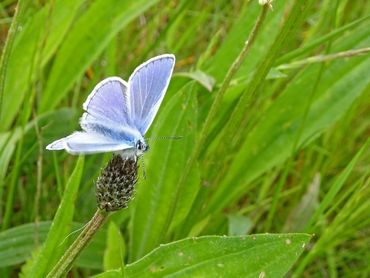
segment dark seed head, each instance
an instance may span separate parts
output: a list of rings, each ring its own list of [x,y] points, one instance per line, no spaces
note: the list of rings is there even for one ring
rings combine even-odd
[[[107,165],[102,171],[101,175],[98,177],[96,185],[96,196],[99,209],[107,211],[113,211],[128,207],[129,202],[132,198],[134,191],[134,186],[137,181],[137,175],[138,169],[137,160],[133,158],[123,158],[119,155],[114,155]]]

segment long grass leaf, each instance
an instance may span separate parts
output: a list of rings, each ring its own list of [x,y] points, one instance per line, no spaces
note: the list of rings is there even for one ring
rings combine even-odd
[[[56,213],[46,240],[36,259],[34,260],[31,272],[27,274],[31,277],[46,277],[46,275],[58,259],[64,250],[65,247],[64,240],[68,235],[71,229],[72,222],[75,209],[75,201],[77,197],[79,187],[81,180],[84,163],[84,158],[82,155],[78,160],[74,170],[66,186],[62,201],[61,202]]]
[[[153,5],[158,0],[143,1],[145,0],[133,1],[107,0],[97,0],[90,7],[77,21],[63,43],[54,62],[41,102],[40,111],[44,112],[55,107],[66,95],[73,85],[83,74],[88,67],[102,52],[116,34],[129,23]]]
[[[285,160],[291,153],[293,142],[302,120],[302,111],[309,94],[297,94],[297,92],[308,91],[313,85],[312,79],[319,67],[312,67],[297,77],[296,81],[289,86],[283,96],[278,99],[266,113],[261,121],[249,135],[243,146],[235,157],[228,173],[213,197],[208,211],[214,211],[220,209],[245,191],[249,182],[270,168]],[[357,98],[363,93],[370,82],[365,78],[370,58],[354,58],[338,66],[338,62],[332,64],[324,74],[308,115],[298,146],[303,146],[316,137],[343,115]],[[239,176],[246,168],[247,170],[244,176]],[[367,42],[367,37],[364,37],[362,43]],[[240,187],[235,185],[241,183]]]
[[[325,210],[328,209],[345,183],[353,169],[356,164],[363,154],[368,147],[370,142],[370,138],[353,158],[344,170],[336,179],[330,188],[330,189],[326,194],[324,198],[320,203],[317,209],[310,219],[307,225],[306,230],[311,230],[314,224],[318,222],[322,216]]]
[[[55,3],[49,3],[33,14],[29,16],[31,18],[22,21],[22,24],[18,24],[17,31],[12,50],[9,54],[8,61],[6,65],[6,75],[4,89],[3,102],[0,110],[2,115],[0,130],[5,130],[9,128],[17,114],[26,95],[31,86],[31,82],[36,76],[37,72],[34,67],[34,60],[41,60],[41,66],[45,66],[58,47],[69,28],[76,14],[78,8],[83,0],[55,0]],[[40,55],[43,56],[38,59],[34,59]]]
[[[308,42],[307,44],[292,51],[284,55],[278,59],[277,58],[276,64],[279,64],[286,63],[311,51],[317,47],[344,34],[346,32],[357,27],[357,26],[361,24],[365,24],[370,19],[370,15],[369,15],[362,18],[358,19],[343,26],[334,30],[328,34]]]
[[[177,221],[186,216],[187,212],[190,208],[199,187],[199,178],[193,170],[189,179],[189,184],[179,184],[179,179],[182,173],[184,165],[187,160],[189,153],[192,151],[195,140],[196,123],[197,109],[194,91],[188,89],[191,86],[185,86],[182,92],[173,96],[163,112],[158,119],[158,123],[151,136],[151,149],[147,157],[149,162],[146,168],[147,178],[139,185],[132,218],[131,245],[131,261],[141,257],[164,241],[169,227],[175,215]],[[179,140],[156,140],[162,136],[184,136]],[[170,171],[167,170],[171,167]]]
[[[20,225],[4,231],[0,233],[0,268],[4,268],[10,266],[16,266],[23,263],[31,258],[32,252],[38,248],[45,242],[52,222],[48,221],[44,221],[37,223],[31,223]],[[92,243],[82,252],[80,257],[76,261],[76,266],[85,268],[103,270],[103,265],[102,250],[105,246],[106,232],[103,228],[92,241]],[[74,222],[72,225],[71,231],[79,231],[84,224]],[[77,233],[72,233],[66,241],[68,243],[68,239],[72,240],[76,237]]]

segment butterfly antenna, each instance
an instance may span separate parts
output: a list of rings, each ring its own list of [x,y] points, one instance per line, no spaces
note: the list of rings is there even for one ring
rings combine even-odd
[[[145,139],[148,140],[164,140],[162,139],[167,140],[178,140],[183,138],[183,136],[161,136],[157,137],[150,137]]]

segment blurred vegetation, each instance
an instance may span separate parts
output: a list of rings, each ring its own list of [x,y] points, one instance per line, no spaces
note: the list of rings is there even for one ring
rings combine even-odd
[[[222,98],[215,117],[209,126],[203,126],[227,72],[241,50],[261,10],[257,0],[173,1],[142,0],[130,1],[108,0],[57,0],[43,1],[21,0],[1,0],[0,5],[0,35],[2,52],[0,74],[0,277],[12,277],[21,272],[26,276],[33,267],[62,197],[71,203],[63,203],[70,214],[62,221],[59,241],[54,243],[56,248],[63,248],[75,235],[65,238],[71,231],[76,231],[91,217],[96,208],[94,181],[111,154],[85,156],[84,166],[75,167],[77,158],[64,152],[49,152],[44,149],[47,144],[78,129],[78,120],[82,112],[81,105],[94,86],[103,78],[115,75],[127,80],[133,69],[148,58],[164,53],[175,53],[177,60],[175,73],[161,108],[147,137],[181,135],[185,138],[179,141],[155,140],[150,142],[151,149],[144,157],[147,179],[140,179],[135,198],[128,209],[116,213],[81,256],[72,271],[75,277],[85,277],[134,262],[161,244],[188,237],[204,235],[242,235],[256,233],[304,232],[316,235],[289,274],[304,277],[370,277],[370,149],[368,144],[370,132],[370,59],[368,53],[370,45],[370,5],[369,1],[329,0],[275,0],[245,60]],[[64,189],[75,168],[69,184],[76,184],[76,193]],[[117,252],[114,239],[119,242],[121,253],[114,257],[111,252]]]

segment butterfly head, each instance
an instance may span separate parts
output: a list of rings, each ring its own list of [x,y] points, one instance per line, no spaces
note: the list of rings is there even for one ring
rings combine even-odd
[[[138,139],[135,145],[137,154],[139,156],[146,152],[147,150],[148,152],[149,147],[144,140],[139,139],[139,141]]]

